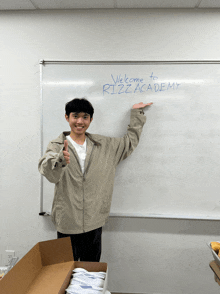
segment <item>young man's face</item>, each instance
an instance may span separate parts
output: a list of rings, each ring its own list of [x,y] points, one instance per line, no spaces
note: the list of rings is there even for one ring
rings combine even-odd
[[[77,135],[80,135],[85,134],[86,130],[89,128],[91,121],[92,123],[93,118],[91,119],[89,114],[85,113],[82,112],[78,113],[71,112],[69,116],[65,115],[66,120],[68,121],[72,132]]]

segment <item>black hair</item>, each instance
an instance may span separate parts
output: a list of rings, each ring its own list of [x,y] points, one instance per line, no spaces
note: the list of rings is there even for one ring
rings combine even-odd
[[[94,109],[92,105],[87,99],[83,98],[75,98],[67,103],[66,102],[65,109],[66,114],[69,118],[70,113],[73,112],[78,113],[82,112],[86,113],[90,115],[90,120],[93,117]]]

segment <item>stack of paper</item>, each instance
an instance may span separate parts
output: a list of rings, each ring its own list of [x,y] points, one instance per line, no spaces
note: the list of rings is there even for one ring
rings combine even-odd
[[[106,278],[106,273],[104,272],[89,272],[86,270],[81,268],[77,268],[73,270],[73,273],[72,278],[69,285],[70,286],[66,289],[66,293],[71,294],[98,294],[102,293],[104,284],[105,276]]]

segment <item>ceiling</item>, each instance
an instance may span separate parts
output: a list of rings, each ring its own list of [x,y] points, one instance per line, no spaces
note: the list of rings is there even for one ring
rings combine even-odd
[[[220,0],[0,0],[0,10],[35,10],[58,9],[128,9],[132,8],[136,9],[147,8],[153,8],[168,9],[172,8],[183,9],[187,9],[220,8]]]

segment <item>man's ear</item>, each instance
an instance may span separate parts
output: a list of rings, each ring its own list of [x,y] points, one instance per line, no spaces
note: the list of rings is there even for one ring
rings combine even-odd
[[[93,119],[92,117],[90,120],[90,124],[93,120]]]
[[[68,115],[65,114],[65,118],[67,121],[68,122],[69,122],[69,118]]]

